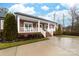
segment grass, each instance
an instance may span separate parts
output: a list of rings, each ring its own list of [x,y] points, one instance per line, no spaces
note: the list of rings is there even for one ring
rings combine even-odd
[[[56,37],[62,37],[73,38],[79,38],[79,36],[75,36],[67,35],[60,35]]]
[[[37,42],[41,41],[48,40],[48,38],[43,38],[39,39],[32,39],[24,41],[13,42],[9,43],[0,43],[0,50],[3,49],[12,47],[17,46],[18,46],[31,43]]]

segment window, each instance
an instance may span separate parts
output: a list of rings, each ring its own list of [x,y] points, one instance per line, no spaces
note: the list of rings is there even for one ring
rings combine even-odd
[[[25,24],[26,29],[28,26],[28,24]]]
[[[32,24],[28,24],[30,28],[31,26],[32,28]]]
[[[31,23],[25,22],[24,24],[25,30],[30,31],[32,28],[33,24]]]
[[[44,25],[40,24],[40,27],[43,28],[43,26]]]

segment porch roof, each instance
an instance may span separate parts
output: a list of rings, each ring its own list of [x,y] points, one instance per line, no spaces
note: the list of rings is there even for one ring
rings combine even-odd
[[[0,17],[0,20],[3,20],[4,18],[5,17]]]
[[[25,16],[32,18],[38,19],[41,20],[46,21],[57,24],[57,23],[49,20],[38,17],[31,15],[26,14],[18,12],[15,12],[16,15],[20,15]]]

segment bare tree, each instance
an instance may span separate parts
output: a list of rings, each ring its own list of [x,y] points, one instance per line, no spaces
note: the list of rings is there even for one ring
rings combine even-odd
[[[4,17],[5,15],[8,11],[8,9],[6,8],[0,8],[0,17]]]
[[[70,9],[70,14],[72,19],[72,23],[70,24],[72,24],[71,29],[72,32],[77,30],[79,32],[78,28],[79,24],[79,13],[77,8],[76,5],[71,8]]]
[[[70,9],[70,14],[72,19],[71,20],[71,30],[73,33],[74,27],[74,23],[76,15],[76,6],[72,7]]]

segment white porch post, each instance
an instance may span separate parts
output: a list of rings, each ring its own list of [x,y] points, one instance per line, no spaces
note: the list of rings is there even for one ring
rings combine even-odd
[[[38,20],[38,32],[40,32],[40,20]]]
[[[56,30],[57,26],[58,25],[54,24],[54,32]]]
[[[54,25],[53,31],[55,31],[56,27],[56,25]]]
[[[50,24],[48,22],[48,32],[50,28],[49,29]]]
[[[18,15],[17,17],[17,24],[18,34],[20,31],[20,19]]]

